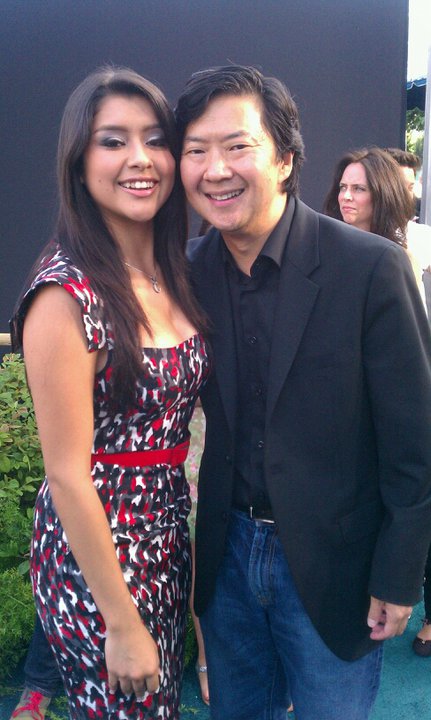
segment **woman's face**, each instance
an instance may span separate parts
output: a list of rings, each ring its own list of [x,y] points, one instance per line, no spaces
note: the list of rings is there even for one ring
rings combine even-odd
[[[94,118],[90,142],[84,154],[83,180],[88,191],[99,208],[106,223],[113,234],[118,239],[139,225],[146,230],[152,230],[153,219],[160,208],[167,200],[173,188],[175,171],[175,163],[156,115],[150,103],[140,96],[112,95],[103,99]]]
[[[373,214],[373,202],[372,195],[367,180],[364,166],[359,162],[348,164],[345,169],[339,185],[339,189],[338,200],[341,214],[344,221],[366,231],[370,231]]]

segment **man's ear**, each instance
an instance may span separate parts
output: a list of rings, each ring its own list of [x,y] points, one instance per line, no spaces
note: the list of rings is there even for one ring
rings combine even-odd
[[[293,161],[294,153],[291,151],[287,151],[282,157],[280,165],[280,173],[279,177],[280,183],[284,183],[290,175],[292,171],[293,165]]]

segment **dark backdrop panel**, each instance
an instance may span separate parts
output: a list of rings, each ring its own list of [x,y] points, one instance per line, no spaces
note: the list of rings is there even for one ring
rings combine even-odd
[[[290,88],[300,107],[307,159],[302,175],[302,198],[312,206],[320,210],[336,158],[347,149],[370,143],[387,146],[400,145],[404,133],[408,0],[271,0],[67,0],[0,0],[0,51],[2,114],[1,129],[3,160],[0,166],[2,200],[0,222],[0,332],[5,331],[13,303],[30,266],[48,236],[56,210],[54,170],[56,138],[63,106],[70,92],[87,73],[105,62],[128,65],[160,84],[173,103],[189,75],[198,68],[230,62],[259,65],[265,73],[279,76]]]

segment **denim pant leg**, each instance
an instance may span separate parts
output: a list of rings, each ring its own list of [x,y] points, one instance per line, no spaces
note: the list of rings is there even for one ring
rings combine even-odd
[[[215,596],[201,619],[206,647],[212,719],[217,720],[285,720],[290,689],[297,720],[367,720],[378,689],[382,658],[381,646],[364,658],[353,662],[342,661],[327,648],[314,628],[302,605],[291,576],[275,527],[250,520],[241,513],[233,512],[229,529],[226,553],[218,575]]]
[[[288,706],[290,702],[286,682],[286,677],[272,640],[270,626],[263,597],[255,597],[249,588],[249,569],[254,533],[254,522],[243,523],[235,518],[243,514],[233,512],[228,535],[226,553],[218,575],[215,595],[206,611],[200,618],[204,638],[208,673],[210,701],[210,712],[212,720],[286,720]]]
[[[275,644],[289,680],[289,685],[294,706],[296,720],[368,720],[379,688],[383,655],[383,646],[379,643],[373,651],[360,659],[348,662],[340,659],[330,651],[317,632],[303,606],[295,586],[280,540],[276,534],[274,539],[273,564],[272,568],[274,580],[271,590],[273,594],[273,604],[270,615],[271,628]]]
[[[38,615],[36,614],[35,626],[24,666],[25,686],[32,690],[40,692],[44,695],[51,697],[62,683],[55,659],[47,640]]]

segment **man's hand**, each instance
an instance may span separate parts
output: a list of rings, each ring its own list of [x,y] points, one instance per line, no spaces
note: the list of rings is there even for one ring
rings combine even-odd
[[[413,608],[408,606],[402,606],[387,602],[371,597],[367,623],[372,630],[369,637],[374,640],[384,640],[402,634],[405,629]]]

